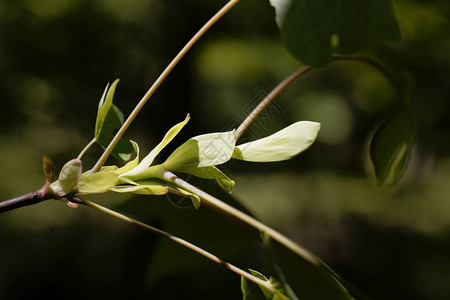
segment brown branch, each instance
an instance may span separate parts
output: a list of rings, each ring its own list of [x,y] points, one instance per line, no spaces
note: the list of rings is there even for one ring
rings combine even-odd
[[[6,212],[15,209],[20,208],[26,206],[33,205],[41,202],[50,199],[41,188],[39,190],[16,197],[11,199],[0,202],[0,213]]]

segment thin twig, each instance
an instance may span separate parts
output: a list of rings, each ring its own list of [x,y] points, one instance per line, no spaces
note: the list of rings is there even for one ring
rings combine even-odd
[[[77,158],[77,159],[81,160],[81,159],[84,155],[89,149],[92,146],[96,143],[96,138],[94,137],[85,147],[80,153]]]
[[[94,173],[99,171],[120,139],[131,124],[134,119],[149,99],[178,63],[198,40],[206,33],[209,28],[213,25],[235,5],[240,1],[238,0],[231,0],[221,9],[200,29],[174,58],[153,84],[140,101],[126,120],[95,165],[90,172]]]
[[[286,78],[273,89],[244,120],[236,131],[236,139],[239,139],[243,133],[250,125],[263,110],[268,105],[269,105],[272,100],[277,96],[288,86],[296,79],[305,74],[313,68],[308,66],[304,66],[299,69],[290,75]]]
[[[317,265],[323,263],[319,258],[277,231],[239,210],[229,205],[209,194],[185,181],[169,171],[165,171],[162,176],[164,180],[166,180],[192,193],[197,195],[201,198],[203,203],[217,209],[222,212],[232,216],[244,222],[258,230],[266,233],[281,244],[292,250],[293,252]]]
[[[233,272],[263,287],[273,293],[278,295],[283,299],[287,298],[283,295],[270,284],[235,266],[223,260],[211,253],[187,241],[173,235],[162,230],[139,221],[102,206],[98,204],[85,199],[80,199],[81,203],[87,206],[95,209],[111,216],[135,225],[139,226],[163,236],[168,239],[193,251],[215,262]]]

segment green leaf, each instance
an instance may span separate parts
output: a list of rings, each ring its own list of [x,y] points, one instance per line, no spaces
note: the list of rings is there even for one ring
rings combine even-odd
[[[96,140],[103,148],[107,147],[113,138],[116,130],[120,128],[124,121],[123,113],[113,104],[113,99],[116,87],[119,81],[117,78],[111,86],[107,85],[101,99],[100,99],[96,122],[95,131],[94,135]],[[130,159],[133,148],[129,141],[121,139],[112,151],[112,155],[126,161]]]
[[[146,195],[162,195],[167,194],[168,190],[167,183],[161,180],[154,179],[152,180],[145,180],[141,181],[133,182],[129,179],[130,184],[120,185],[115,187],[110,190],[118,193],[132,193]]]
[[[370,155],[375,172],[376,177],[379,185],[391,185],[397,182],[400,178],[406,165],[406,163],[410,148],[414,130],[411,118],[406,112],[399,112],[384,122],[376,132],[373,137],[370,146]]]
[[[199,196],[188,191],[184,190],[184,189],[170,183],[168,183],[168,185],[171,189],[172,193],[178,194],[184,196],[189,196],[193,204],[195,209],[197,209],[199,208],[201,204],[201,200]]]
[[[115,186],[118,181],[118,175],[114,172],[100,172],[91,174],[89,172],[82,174],[78,183],[78,192],[82,194],[86,194],[103,193],[108,191]]]
[[[139,157],[140,151],[139,147],[137,143],[131,140],[130,141],[136,153],[136,155],[135,159],[129,162],[124,166],[120,168],[116,168],[114,171],[119,175],[127,172],[131,170],[136,167],[139,163]]]
[[[73,159],[66,163],[61,170],[59,175],[59,179],[51,184],[50,188],[56,196],[63,196],[69,193],[76,188],[79,179],[81,175],[82,169],[82,164],[81,160],[77,159]]]
[[[103,166],[100,170],[100,172],[108,172],[112,171],[114,172],[118,170],[119,168],[117,166],[113,165],[111,166]]]
[[[282,269],[278,263],[276,257],[275,252],[272,246],[270,236],[266,233],[262,232],[261,237],[263,244],[263,259],[265,267],[268,271],[276,280],[280,285],[280,286],[285,292],[285,293],[290,300],[298,300],[297,296],[291,287],[286,280],[285,276]]]
[[[269,0],[271,5],[275,7],[277,22],[283,42],[292,55],[304,63],[313,66],[324,66],[332,62],[332,54],[342,54],[346,55],[355,53],[387,41],[398,42],[401,36],[399,28],[392,5],[391,0]]]
[[[329,267],[319,259],[315,261],[311,261],[308,257],[298,255],[278,243],[273,241],[267,233],[262,232],[261,236],[263,243],[263,256],[265,272],[271,275],[272,282],[276,282],[277,289],[281,291],[291,300],[301,299],[318,300],[326,299],[341,300],[354,300],[354,298],[339,276]],[[278,256],[281,259],[277,260]]]
[[[176,171],[190,173],[186,170],[192,170],[192,168],[203,167],[207,167],[215,165],[219,165],[228,161],[232,155],[236,140],[234,131],[229,131],[227,132],[223,132],[200,135],[190,139],[175,150],[163,164],[165,169],[176,172]]]
[[[241,289],[243,296],[243,300],[255,300],[266,299],[270,299],[272,298],[267,298],[259,286],[247,280],[246,278],[241,276]],[[268,279],[263,276],[262,280],[266,280]]]
[[[203,167],[199,168],[195,167],[190,167],[186,168],[181,172],[193,175],[195,175],[194,176],[206,179],[215,179],[222,189],[229,193],[231,193],[234,187],[235,183],[235,182],[228,177],[216,167],[215,166],[211,166],[209,167]]]
[[[166,134],[161,142],[142,160],[139,164],[128,171],[119,176],[130,177],[135,176],[143,172],[150,167],[153,162],[155,158],[166,145],[175,137],[186,124],[190,120],[190,115],[188,114],[185,119],[185,120],[177,124],[170,129]],[[133,160],[132,165],[135,163]]]
[[[243,294],[243,300],[258,300],[262,299],[271,300],[289,300],[284,294],[282,290],[278,288],[278,284],[271,279],[267,279],[264,275],[257,271],[249,269],[249,272],[254,276],[268,283],[274,287],[279,293],[279,295],[276,295],[272,292],[263,287],[256,284],[250,281],[244,277],[241,277],[241,290]]]
[[[235,147],[232,158],[248,161],[259,162],[269,162],[287,160],[299,154],[309,148],[313,143],[317,137],[320,127],[320,123],[305,121],[299,121],[267,137],[254,141],[240,145]]]
[[[81,175],[82,169],[82,164],[81,160],[77,159],[73,159],[66,163],[63,167],[61,171],[59,176],[59,180],[58,180],[63,190],[67,193],[73,190],[76,186]]]
[[[97,116],[95,130],[95,138],[98,139],[101,134],[104,124],[105,121],[108,113],[113,104],[113,99],[116,87],[120,79],[116,79],[111,86],[110,88],[108,83],[100,100],[99,103]],[[122,115],[118,119],[122,119],[122,123],[123,121],[123,115]]]

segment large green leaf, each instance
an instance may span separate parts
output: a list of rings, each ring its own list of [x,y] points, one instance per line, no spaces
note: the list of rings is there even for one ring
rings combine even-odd
[[[124,121],[123,113],[113,104],[113,99],[116,87],[119,81],[117,78],[111,86],[107,85],[99,103],[94,136],[97,142],[104,148],[106,148],[114,137],[115,131],[121,127]],[[129,160],[133,151],[133,147],[129,141],[122,139],[120,139],[111,154],[124,160]]]
[[[410,116],[405,112],[399,112],[383,123],[373,136],[370,146],[370,155],[374,168],[376,177],[379,185],[388,185],[393,184],[399,179],[406,164],[413,134],[413,124]]]
[[[394,42],[400,40],[400,31],[392,5],[391,0],[269,0],[276,11],[276,19],[279,27],[282,40],[293,56],[306,64],[313,66],[324,66],[332,62],[332,54],[342,54],[346,55],[355,53],[387,41]]]
[[[307,121],[299,121],[267,137],[254,141],[240,145],[235,147],[232,157],[236,159],[257,162],[269,162],[287,160],[299,154],[309,148],[313,143],[317,137],[320,127],[320,123]]]
[[[184,172],[193,168],[202,167],[206,167],[223,164],[231,158],[235,145],[236,139],[234,131],[229,131],[227,132],[223,132],[200,135],[190,139],[175,150],[163,164],[165,169],[172,171]]]

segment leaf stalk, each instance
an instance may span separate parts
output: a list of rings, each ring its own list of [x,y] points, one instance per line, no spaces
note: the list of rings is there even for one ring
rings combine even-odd
[[[140,111],[149,99],[179,62],[199,39],[219,20],[235,5],[240,1],[238,0],[231,0],[223,7],[199,30],[189,41],[175,57],[157,79],[139,102],[129,116],[125,121],[101,156],[91,171],[91,173],[98,172],[104,164],[114,148]]]

